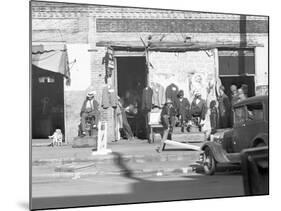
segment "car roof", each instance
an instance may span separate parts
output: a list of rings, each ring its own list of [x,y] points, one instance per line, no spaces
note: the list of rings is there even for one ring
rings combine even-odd
[[[261,96],[256,96],[247,98],[233,105],[235,106],[232,107],[238,107],[249,104],[257,102],[266,102],[267,104],[268,100],[268,95],[263,95]]]

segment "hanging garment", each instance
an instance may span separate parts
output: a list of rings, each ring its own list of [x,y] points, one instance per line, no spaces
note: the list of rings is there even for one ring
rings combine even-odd
[[[151,111],[152,107],[152,101],[153,91],[150,87],[146,87],[143,89],[142,96],[142,102],[141,109],[144,111]]]
[[[153,83],[152,81],[151,85],[152,91],[153,89],[152,101],[152,105],[162,108],[164,106],[165,102],[166,98],[165,100],[165,91],[164,87],[161,84],[157,83]]]
[[[230,127],[230,117],[231,107],[229,99],[227,95],[223,94],[224,95],[219,96],[218,100],[219,106],[218,104],[219,116],[220,128],[226,128]]]
[[[105,109],[109,108],[110,107],[116,108],[117,106],[117,96],[115,90],[109,86],[105,86],[102,91],[102,101],[101,106]]]
[[[166,89],[166,101],[168,98],[171,99],[175,107],[176,105],[177,97],[179,89],[178,88],[174,83],[170,84]]]

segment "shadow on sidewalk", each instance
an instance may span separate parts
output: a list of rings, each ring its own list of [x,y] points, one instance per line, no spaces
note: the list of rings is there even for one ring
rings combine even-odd
[[[131,179],[135,180],[135,183],[131,184],[128,193],[116,194],[87,195],[83,196],[68,196],[33,198],[32,201],[32,209],[61,208],[63,207],[92,206],[111,205],[120,204],[143,203],[154,202],[184,200],[208,198],[225,197],[244,196],[242,178],[241,176],[226,177],[226,181],[222,182],[222,176],[219,178],[201,175],[197,176],[187,176],[181,179],[164,181],[157,181],[147,180],[134,176],[132,171],[126,164],[121,153],[114,152],[114,154],[117,158],[115,164],[122,170],[123,174],[122,176]]]

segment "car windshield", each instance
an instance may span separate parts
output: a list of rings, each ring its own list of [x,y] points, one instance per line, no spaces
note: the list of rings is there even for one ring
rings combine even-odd
[[[237,124],[244,123],[246,119],[246,111],[244,106],[236,108],[235,107],[234,114],[234,124]]]

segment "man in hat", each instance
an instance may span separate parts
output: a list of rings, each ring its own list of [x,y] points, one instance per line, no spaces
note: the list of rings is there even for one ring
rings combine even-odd
[[[184,126],[188,119],[188,113],[190,108],[190,104],[187,98],[184,97],[184,91],[182,90],[180,90],[178,94],[178,97],[176,102],[177,106],[176,105],[178,115],[179,115],[180,122],[181,128],[181,132],[184,132]]]
[[[205,120],[206,111],[207,111],[206,101],[201,98],[201,93],[198,91],[196,91],[195,94],[195,96],[191,104],[190,109],[190,115],[189,119],[193,120],[198,127],[199,127],[199,131],[201,131],[201,125],[200,123]],[[191,123],[189,122],[188,130],[189,132],[189,128]]]
[[[164,150],[165,145],[164,141],[167,139],[172,140],[172,135],[173,129],[175,125],[175,122],[176,110],[171,99],[169,98],[167,98],[165,105],[164,105],[160,115],[161,117],[161,122],[163,126],[164,132],[163,130],[162,138],[160,144],[160,146],[156,149],[158,152],[162,152],[163,148]]]
[[[94,95],[97,93],[94,91],[89,91],[86,96],[86,98],[83,103],[80,114],[81,118],[81,129],[82,135],[84,135],[86,134],[85,129],[86,131],[86,122],[87,118],[92,117],[94,121],[93,122],[93,127],[97,127],[98,121],[99,121],[100,113],[98,109],[99,104],[98,103],[94,98]]]

